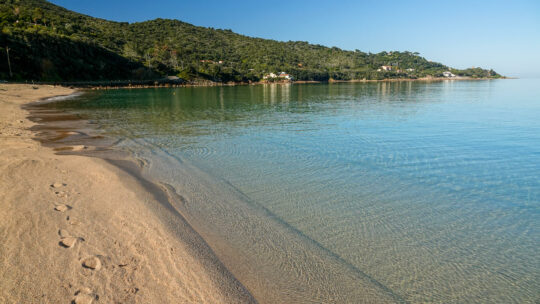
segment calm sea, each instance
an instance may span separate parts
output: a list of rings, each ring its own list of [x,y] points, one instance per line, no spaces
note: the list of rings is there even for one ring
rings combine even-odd
[[[78,114],[96,127],[92,132],[119,140],[113,148],[127,152],[144,164],[144,175],[177,194],[179,199],[174,206],[203,237],[233,274],[262,302],[371,303],[384,302],[437,303],[537,303],[540,299],[540,109],[540,80],[494,80],[482,81],[403,82],[278,85],[121,90],[85,94],[75,99],[48,104],[56,109]]]

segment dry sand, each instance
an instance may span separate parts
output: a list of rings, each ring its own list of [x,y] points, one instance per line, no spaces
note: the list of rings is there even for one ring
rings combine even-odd
[[[29,130],[33,123],[26,119],[27,113],[21,105],[46,97],[70,94],[74,91],[63,87],[16,85],[0,85],[0,303],[237,303],[254,302],[249,293],[223,266],[204,242],[178,215],[174,215],[158,202],[158,196],[146,190],[139,180],[101,159],[72,155],[56,155],[52,149],[40,145]]]

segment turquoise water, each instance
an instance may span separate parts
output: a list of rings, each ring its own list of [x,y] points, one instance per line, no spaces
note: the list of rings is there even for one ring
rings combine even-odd
[[[227,267],[262,302],[306,302],[517,303],[537,303],[540,299],[540,102],[539,80],[498,80],[488,81],[402,82],[239,86],[166,89],[121,90],[87,94],[72,100],[53,103],[47,106],[79,114],[96,126],[94,132],[122,140],[115,147],[145,162],[145,174],[151,179],[173,188],[184,200],[177,208],[207,241]]]

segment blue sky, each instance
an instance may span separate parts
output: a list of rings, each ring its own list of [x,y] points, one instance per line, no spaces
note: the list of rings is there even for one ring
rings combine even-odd
[[[371,1],[335,0],[285,1],[281,0],[263,1],[225,1],[203,0],[192,1],[176,0],[91,0],[52,0],[51,2],[82,13],[111,20],[132,22],[143,21],[159,17],[177,19],[200,26],[229,29],[244,35],[287,41],[296,40],[353,50],[357,49],[368,52],[379,52],[385,50],[416,51],[426,58],[459,68],[478,66],[494,69],[507,76],[526,77],[540,77],[540,0],[443,1],[411,0],[405,1],[375,0]]]

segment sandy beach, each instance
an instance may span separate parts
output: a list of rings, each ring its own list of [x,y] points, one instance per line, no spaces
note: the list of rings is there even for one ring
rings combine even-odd
[[[29,114],[20,106],[47,97],[73,94],[73,90],[61,87],[0,84],[0,278],[0,303],[238,303],[255,302],[248,291],[229,273],[198,234],[180,217],[171,213],[164,204],[159,203],[159,196],[143,186],[139,180],[101,159],[74,155],[57,155],[52,149],[41,145],[29,129],[34,124],[25,117]]]

